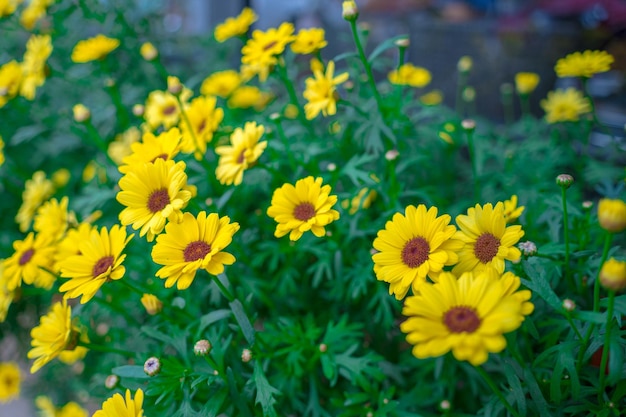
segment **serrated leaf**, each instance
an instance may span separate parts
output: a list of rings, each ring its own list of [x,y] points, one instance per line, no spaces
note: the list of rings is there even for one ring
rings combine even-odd
[[[590,311],[580,311],[576,310],[571,313],[572,318],[583,321],[598,324],[602,324],[606,322],[606,313],[602,313]]]
[[[257,389],[257,394],[255,400],[255,404],[261,404],[264,416],[276,417],[277,415],[274,405],[276,402],[274,395],[280,395],[280,391],[270,385],[263,370],[260,361],[255,361],[254,370],[252,378],[253,379]]]
[[[364,154],[362,155],[355,155],[345,164],[341,170],[340,175],[347,175],[354,184],[354,185],[359,186],[365,183],[368,183],[372,181],[369,175],[370,174],[369,170],[365,170],[360,167],[378,158],[374,155]]]
[[[147,379],[149,377],[145,372],[142,366],[136,365],[125,365],[116,367],[111,370],[112,374],[116,375],[122,378]]]
[[[195,417],[199,415],[191,406],[191,405],[188,401],[184,401],[180,406],[178,410],[172,417]]]
[[[522,284],[538,295],[548,303],[553,309],[560,311],[561,309],[561,301],[552,288],[547,280],[545,271],[530,260],[523,263],[523,267],[526,273],[530,278],[531,280],[521,279]]]
[[[323,354],[320,359],[321,360],[323,375],[329,380],[331,388],[336,384],[338,377],[335,360],[329,355]]]

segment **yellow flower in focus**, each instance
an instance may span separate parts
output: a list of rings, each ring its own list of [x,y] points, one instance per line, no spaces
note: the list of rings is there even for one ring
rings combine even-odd
[[[541,100],[540,104],[546,113],[545,118],[548,123],[554,123],[572,121],[578,121],[581,115],[591,112],[592,109],[589,100],[577,89],[571,87],[565,90],[559,89],[549,92],[546,99]]]
[[[151,315],[155,315],[162,311],[163,304],[155,295],[151,294],[143,294],[143,295],[140,301],[148,314]]]
[[[536,88],[540,80],[540,78],[538,74],[531,72],[520,72],[515,74],[515,83],[516,91],[521,95],[526,95],[532,93]]]
[[[99,232],[95,229],[91,231],[89,240],[80,242],[77,249],[81,253],[69,257],[59,263],[62,278],[69,278],[69,280],[63,283],[58,292],[64,292],[64,299],[77,297],[82,295],[80,303],[85,304],[95,295],[102,285],[108,281],[121,279],[125,273],[125,268],[122,264],[126,256],[122,252],[133,235],[127,236],[126,229],[114,224],[109,231],[106,227],[102,227]]]
[[[118,166],[121,165],[124,158],[132,154],[131,145],[141,139],[141,132],[136,126],[132,126],[121,134],[116,135],[115,139],[109,144],[107,152],[109,156]]]
[[[20,95],[29,100],[33,100],[35,96],[37,88],[44,84],[46,76],[45,66],[48,58],[52,52],[53,48],[50,35],[32,35],[27,42],[22,64],[22,79],[20,87]]]
[[[84,105],[79,103],[79,104],[74,105],[72,109],[73,113],[73,117],[76,122],[79,123],[83,123],[89,120],[91,116],[90,110],[85,106]]]
[[[350,200],[346,200],[342,201],[342,207],[345,209],[349,209],[349,214],[353,215],[357,213],[360,209],[366,209],[370,207],[372,203],[377,197],[377,191],[365,187],[360,189],[356,196]]]
[[[38,207],[54,193],[55,189],[53,183],[46,178],[46,174],[42,171],[36,171],[31,179],[26,181],[24,190],[22,194],[22,204],[19,209],[15,219],[19,226],[20,231],[23,233],[29,229],[34,214]]]
[[[464,272],[473,272],[478,273],[492,269],[499,274],[503,274],[505,267],[505,260],[516,261],[520,259],[521,253],[519,249],[514,246],[524,234],[521,226],[517,225],[507,227],[504,212],[504,206],[502,202],[498,202],[494,207],[490,202],[482,206],[478,204],[468,209],[467,215],[460,215],[456,216],[456,222],[460,230],[453,237],[464,242],[464,246],[459,252],[459,263],[451,270],[455,274],[460,274]]]
[[[18,94],[23,77],[23,72],[21,64],[14,60],[12,60],[1,66],[0,67],[0,108],[2,108],[7,102]]]
[[[449,225],[451,217],[446,214],[437,217],[438,211],[436,207],[427,208],[421,204],[417,207],[410,205],[405,209],[405,214],[396,213],[391,220],[386,223],[385,229],[378,232],[372,246],[378,251],[372,257],[374,264],[374,271],[378,280],[390,283],[389,293],[394,295],[399,300],[405,297],[410,287],[416,294],[429,277],[435,280],[442,271],[444,266],[453,265],[458,261],[457,251],[463,246],[462,242],[454,237],[456,230],[455,225]]]
[[[230,137],[230,146],[218,146],[214,151],[220,156],[216,172],[216,176],[221,184],[230,185],[240,185],[243,179],[243,175],[244,171],[252,166],[259,158],[267,146],[267,141],[258,142],[264,132],[264,126],[255,124],[257,122],[247,122],[243,128],[236,128]]]
[[[121,224],[125,226],[131,225],[134,230],[140,229],[140,237],[147,235],[147,239],[150,243],[163,229],[167,220],[178,223],[182,220],[182,209],[186,207],[191,197],[191,193],[185,189],[187,182],[187,176],[185,172],[186,164],[182,161],[176,163],[172,160],[164,160],[159,158],[153,163],[147,163],[137,167],[122,177],[118,184],[121,190],[117,193],[116,200],[126,207],[120,212],[119,217]]]
[[[14,254],[3,261],[4,267],[4,279],[6,279],[7,290],[12,291],[21,286],[22,282],[47,289],[51,288],[56,277],[47,271],[51,269],[55,249],[50,236],[42,235],[36,235],[30,232],[23,241],[15,241],[13,244]]]
[[[601,285],[607,289],[613,291],[620,291],[626,288],[626,262],[619,261],[613,258],[611,258],[602,265],[599,277]]]
[[[303,94],[304,98],[308,101],[304,107],[306,118],[309,120],[314,119],[320,112],[325,116],[336,114],[336,103],[338,99],[338,94],[335,87],[344,82],[349,78],[349,73],[345,72],[335,77],[334,76],[335,65],[333,61],[329,61],[325,73],[317,70],[314,74],[314,78],[309,77],[305,81],[306,88]]]
[[[297,54],[312,54],[328,45],[325,39],[325,33],[324,29],[318,28],[311,28],[309,29],[301,29],[297,34],[293,43],[289,46],[293,52]]]
[[[148,96],[145,106],[144,118],[148,124],[152,129],[156,129],[162,125],[166,130],[177,125],[180,119],[180,108],[176,96],[166,91],[154,90]],[[188,100],[192,95],[191,90],[184,88],[179,97],[184,106]]]
[[[614,61],[614,57],[605,51],[593,50],[587,50],[583,52],[576,52],[568,55],[564,58],[559,59],[555,66],[555,71],[558,77],[580,77],[589,78],[598,73],[609,71],[611,65]]]
[[[180,123],[182,134],[181,151],[187,153],[193,153],[197,160],[203,159],[207,149],[207,143],[211,142],[214,134],[223,119],[224,115],[223,109],[216,107],[216,97],[198,97],[191,101],[190,106],[186,109],[187,119]]]
[[[420,102],[424,105],[427,106],[434,106],[440,104],[443,100],[443,95],[441,91],[439,90],[433,90],[419,97]]]
[[[214,34],[216,40],[221,43],[233,37],[245,35],[251,26],[258,18],[252,9],[245,7],[238,16],[228,18],[222,23],[216,26]]]
[[[20,370],[16,363],[12,362],[2,362],[0,365],[0,403],[7,403],[19,397],[20,391],[21,375]]]
[[[413,347],[412,352],[414,356],[421,359],[441,356],[451,351],[456,360],[469,362],[476,367],[487,361],[489,353],[498,353],[506,348],[506,340],[503,334],[517,329],[525,319],[524,312],[530,309],[522,307],[531,294],[511,293],[511,283],[492,278],[489,274],[479,274],[465,273],[459,278],[448,272],[443,272],[435,284],[426,283],[420,287],[419,293],[406,299],[402,313],[409,318],[399,326],[402,331],[407,334],[406,339]]]
[[[418,88],[424,87],[430,83],[432,77],[430,72],[424,68],[415,66],[411,63],[405,63],[396,70],[392,70],[388,75],[388,79],[392,84],[399,85],[406,85]]]
[[[142,408],[144,396],[143,391],[139,388],[135,393],[135,398],[131,398],[131,392],[127,388],[124,399],[121,394],[117,393],[103,403],[102,408],[94,413],[92,417],[144,417]]]
[[[616,199],[602,198],[598,204],[598,220],[601,227],[611,233],[619,233],[626,229],[626,203],[620,199]]]
[[[50,398],[45,396],[38,396],[35,400],[35,404],[39,410],[40,417],[88,417],[88,412],[75,402],[68,402],[67,404],[60,408],[55,407]]]
[[[526,207],[522,206],[517,207],[518,201],[517,195],[512,195],[510,199],[503,202],[504,206],[504,210],[503,212],[505,219],[506,223],[512,223],[518,219]]]
[[[120,45],[120,41],[116,39],[110,38],[99,33],[97,36],[84,40],[79,41],[73,48],[71,56],[71,60],[76,63],[84,63],[97,60],[101,60],[103,59]]]
[[[140,53],[143,59],[147,61],[151,61],[157,58],[159,53],[155,46],[150,42],[145,42],[141,45],[140,49]]]
[[[223,98],[228,98],[241,84],[243,80],[241,76],[237,71],[231,70],[225,70],[216,72],[205,78],[201,85],[200,90],[201,94],[211,96],[215,96]]]
[[[283,53],[287,44],[291,43],[296,38],[293,34],[294,30],[293,24],[284,22],[277,28],[271,28],[266,31],[254,30],[251,37],[243,47],[241,51],[242,55],[241,62],[245,65],[252,65],[251,69],[258,75],[261,82],[265,82],[267,78],[270,68],[274,66],[277,62],[277,56]]]
[[[198,269],[205,269],[209,274],[218,275],[224,271],[224,265],[232,265],[235,261],[235,257],[231,254],[223,251],[232,241],[232,237],[239,229],[239,223],[230,223],[230,218],[226,216],[220,217],[215,213],[208,214],[202,210],[197,217],[185,212],[181,223],[169,223],[165,229],[165,233],[158,236],[155,245],[152,250],[152,259],[156,263],[164,266],[157,271],[156,276],[166,280],[165,287],[169,288],[176,284],[179,290],[187,289],[193,281]]]
[[[267,209],[267,214],[275,220],[278,224],[274,233],[275,237],[279,238],[288,234],[291,241],[297,241],[305,232],[310,231],[317,237],[325,236],[325,226],[340,218],[339,212],[331,208],[337,203],[337,196],[330,195],[331,189],[330,185],[322,185],[322,177],[314,178],[310,176],[299,180],[294,185],[287,183],[274,191],[271,202],[271,206]]]
[[[42,367],[56,357],[63,351],[69,348],[73,348],[76,342],[77,335],[71,323],[71,309],[67,304],[65,300],[52,305],[48,313],[40,318],[40,324],[31,330],[31,344],[32,348],[26,356],[30,359],[35,359],[30,371],[31,373],[35,373]]]
[[[59,201],[55,198],[51,199],[39,207],[34,218],[34,223],[33,227],[34,231],[41,235],[49,236],[52,242],[56,242],[64,237],[68,227],[68,223],[71,218],[75,218],[75,214],[68,210],[68,197],[66,196]]]
[[[136,168],[142,166],[147,163],[153,163],[156,159],[171,160],[180,152],[182,134],[178,128],[172,128],[156,136],[152,133],[148,132],[144,133],[141,141],[132,143],[131,148],[132,153],[121,160],[123,164],[118,168],[121,173],[126,174]]]

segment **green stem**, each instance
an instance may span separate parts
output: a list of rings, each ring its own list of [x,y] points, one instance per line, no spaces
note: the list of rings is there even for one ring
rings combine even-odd
[[[377,89],[376,84],[371,67],[365,55],[364,49],[359,36],[357,27],[355,19],[350,21],[351,32],[361,60],[365,69],[368,79],[370,85],[378,107],[380,114],[383,115],[382,106],[382,100],[380,94]]]
[[[122,131],[126,129],[130,124],[130,118],[127,110],[124,106],[122,101],[121,94],[116,81],[112,77],[112,72],[105,58],[99,61],[101,65],[102,72],[110,77],[110,82],[105,82],[107,92],[108,92],[113,102],[116,109],[118,128]]]
[[[78,345],[86,348],[93,351],[118,354],[126,357],[131,358],[135,356],[135,352],[130,352],[123,350],[101,345],[96,345],[96,344],[79,341]]]
[[[96,146],[105,156],[112,166],[117,167],[117,163],[112,159],[108,153],[108,145],[106,141],[101,136],[93,124],[92,125],[91,119],[89,119],[83,122],[91,140]]]
[[[466,72],[458,72],[458,79],[456,91],[455,102],[455,111],[459,117],[463,118],[462,112],[463,108],[462,103],[463,105],[462,93],[465,88],[467,83],[468,75]]]
[[[579,331],[577,327],[575,326],[571,316],[571,312],[567,311],[565,312],[565,316],[570,326],[577,336],[579,340],[583,341],[583,337],[582,335]]]
[[[603,395],[605,391],[606,381],[606,374],[605,370],[607,365],[609,351],[610,341],[610,334],[613,316],[615,300],[615,291],[609,290],[609,295],[606,326],[603,349],[602,354],[600,366],[600,389],[598,395],[599,403],[602,399]]]
[[[212,275],[213,280],[219,288],[222,293],[227,299],[229,302],[233,302],[236,298],[234,296],[221,280],[219,276]],[[227,280],[225,274],[219,274],[222,276]]]
[[[175,96],[178,104],[180,113],[183,119],[187,126],[196,150],[194,151],[194,155],[198,161],[200,159],[196,155],[198,149],[200,149],[199,143],[196,136],[192,125],[185,110],[184,106],[179,94],[176,94]],[[200,155],[201,158],[204,159],[204,155]]]
[[[530,116],[529,94],[520,94],[519,96],[520,100],[520,104],[522,116],[526,117]]]
[[[516,417],[521,417],[508,401],[490,376],[486,372],[482,367],[474,367],[483,378],[487,384],[500,400],[505,407],[512,415]]]
[[[299,165],[290,149],[290,143],[285,133],[281,123],[282,119],[280,116],[275,119],[275,123],[277,135],[283,144],[285,148],[285,152],[287,155],[291,169],[295,171]]]
[[[304,110],[299,101],[295,88],[293,84],[289,78],[287,69],[285,65],[280,63],[276,65],[278,70],[278,74],[286,89],[291,103],[297,108],[298,112],[298,118],[303,126],[304,126],[308,129],[309,135],[311,138],[315,137],[315,133],[311,124],[309,120],[306,119]]]
[[[399,47],[399,52],[398,63],[396,68],[398,71],[403,64],[404,66],[406,51],[406,47]]]
[[[465,129],[467,137],[468,148],[471,165],[472,172],[473,186],[473,193],[474,203],[479,202],[479,192],[480,186],[478,178],[476,158],[473,137],[473,130],[469,129]]]
[[[576,289],[576,284],[573,278],[570,273],[569,267],[570,261],[569,238],[569,226],[566,193],[567,186],[561,186],[561,191],[563,211],[563,224],[565,247],[565,258],[563,268],[563,273],[568,283],[569,289]]]

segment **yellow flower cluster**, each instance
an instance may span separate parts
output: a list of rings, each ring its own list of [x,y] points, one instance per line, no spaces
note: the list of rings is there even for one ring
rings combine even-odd
[[[395,85],[405,85],[418,88],[424,87],[430,83],[431,79],[431,73],[426,69],[421,67],[417,67],[410,63],[405,63],[395,70],[392,70],[388,75],[389,82]]]

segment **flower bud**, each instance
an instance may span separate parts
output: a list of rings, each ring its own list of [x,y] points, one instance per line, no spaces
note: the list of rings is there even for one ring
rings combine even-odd
[[[242,350],[241,358],[242,362],[247,363],[251,361],[252,357],[252,352],[248,349],[247,348]]]
[[[212,347],[211,343],[207,340],[206,339],[202,339],[202,340],[197,341],[194,346],[194,354],[197,356],[205,356],[210,352]]]
[[[397,47],[402,48],[406,48],[410,46],[410,39],[408,38],[399,38],[394,42]]]
[[[601,285],[608,290],[617,291],[623,290],[626,286],[626,262],[622,262],[610,257],[602,266],[599,277]]]
[[[583,210],[590,210],[593,206],[593,202],[588,200],[582,202],[582,206]]]
[[[158,374],[160,370],[161,366],[160,361],[158,358],[154,357],[150,357],[145,361],[144,366],[144,371],[147,375],[152,376],[154,376]]]
[[[611,233],[618,233],[626,229],[626,203],[619,199],[610,199],[604,198],[599,201],[598,206],[598,220],[601,227]]]
[[[108,389],[114,389],[117,385],[119,381],[119,377],[117,375],[111,374],[105,379],[105,387]]]
[[[326,344],[324,343],[323,343],[319,345],[319,350],[321,353],[325,353],[326,352],[328,348]]]
[[[143,58],[147,61],[151,61],[157,58],[158,54],[158,51],[153,44],[149,42],[146,42],[141,45],[140,49],[140,53]]]
[[[472,132],[475,130],[476,124],[474,120],[472,119],[464,119],[461,123],[462,127],[468,132]]]
[[[342,16],[344,20],[349,21],[355,21],[358,17],[359,13],[358,8],[354,0],[345,0],[342,4]]]
[[[565,189],[569,188],[574,181],[574,179],[571,175],[567,174],[561,174],[556,177],[556,184]]]
[[[462,73],[467,73],[471,70],[473,65],[473,61],[471,57],[469,56],[464,56],[459,59],[459,60],[457,64],[457,70]]]
[[[163,307],[163,303],[154,295],[150,294],[144,294],[140,300],[146,311],[150,315],[155,315],[161,311]]]
[[[564,299],[562,303],[562,306],[566,311],[571,312],[575,310],[576,308],[576,304],[573,300],[569,299]]]
[[[391,149],[385,153],[385,159],[389,161],[392,161],[398,158],[399,155],[399,151],[395,149]]]
[[[442,400],[439,405],[440,409],[445,411],[450,410],[451,406],[451,404],[449,400]]]
[[[476,92],[474,88],[470,86],[466,86],[463,90],[462,93],[462,97],[465,102],[472,102],[474,101],[476,96]]]
[[[73,116],[75,121],[79,123],[83,123],[89,120],[91,115],[90,111],[87,107],[80,103],[73,106]]]
[[[331,162],[327,166],[327,170],[330,172],[334,172],[337,168],[336,164]]]
[[[145,110],[145,109],[144,105],[140,104],[135,104],[132,108],[132,113],[137,117],[143,117]]]
[[[183,86],[178,77],[172,76],[168,76],[167,81],[167,91],[172,94],[174,95],[178,95],[182,92],[183,88]]]
[[[536,254],[537,252],[537,248],[534,242],[528,241],[524,241],[526,242],[520,242],[518,246],[519,248],[525,256],[532,256]]]

